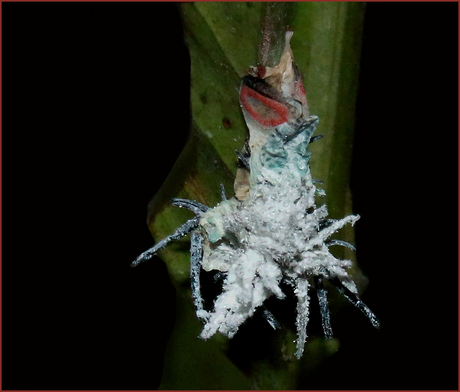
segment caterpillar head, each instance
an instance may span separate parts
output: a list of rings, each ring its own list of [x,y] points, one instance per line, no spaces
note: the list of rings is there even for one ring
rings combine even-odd
[[[305,122],[309,116],[308,105],[301,75],[294,63],[290,42],[293,32],[287,32],[284,51],[281,57],[279,64],[274,67],[259,66],[251,70],[248,75],[243,78],[240,93],[240,104],[250,133],[249,145],[252,154],[263,146],[267,140],[269,135],[274,133],[278,126],[288,123],[293,126],[297,126]]]
[[[284,51],[281,57],[279,64],[274,67],[259,66],[251,70],[248,75],[243,78],[240,93],[240,104],[250,133],[249,146],[251,157],[249,183],[253,184],[260,181],[259,175],[267,170],[273,171],[279,175],[286,170],[292,170],[299,171],[300,176],[305,175],[310,154],[306,148],[318,122],[317,116],[310,116],[305,92],[300,74],[294,63],[290,42],[293,32],[287,32]]]

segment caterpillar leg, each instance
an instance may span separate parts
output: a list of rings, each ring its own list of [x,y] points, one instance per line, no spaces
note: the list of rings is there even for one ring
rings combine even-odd
[[[264,317],[273,329],[276,330],[280,328],[280,324],[279,323],[274,316],[269,310],[265,308],[263,311],[263,315]]]
[[[332,339],[333,335],[332,329],[330,321],[330,315],[327,298],[327,292],[323,285],[323,278],[318,276],[314,278],[316,289],[319,304],[323,330],[324,332],[324,337],[327,339]]]
[[[300,359],[303,353],[306,340],[307,336],[307,326],[309,319],[309,300],[310,298],[308,294],[309,284],[307,279],[298,278],[296,282],[296,287],[294,291],[297,298],[297,313],[296,322],[298,337],[296,347],[297,345],[296,357]]]
[[[190,251],[191,255],[190,268],[190,274],[191,282],[192,296],[194,300],[194,304],[196,309],[197,316],[202,319],[207,319],[208,313],[204,310],[203,305],[203,299],[201,295],[200,284],[200,274],[203,255],[203,239],[202,235],[198,232],[193,232],[191,236],[191,246]]]
[[[309,142],[310,144],[321,139],[326,135],[324,134],[318,134],[318,135],[311,137]]]
[[[378,329],[380,328],[380,323],[375,315],[359,297],[356,293],[354,293],[345,286],[342,281],[336,278],[329,281],[337,288],[339,292],[343,294],[345,298],[349,301],[361,311],[369,320],[374,327]]]
[[[144,252],[140,255],[131,263],[131,267],[135,267],[154,256],[157,252],[165,248],[170,243],[179,239],[188,234],[198,227],[200,221],[200,217],[196,217],[189,220],[175,231],[174,233],[168,236],[159,242],[153,247]]]
[[[223,183],[220,183],[221,200],[223,201],[227,200],[226,194],[225,192],[225,188]]]
[[[190,210],[199,216],[206,212],[209,208],[205,205],[193,200],[177,198],[173,198],[172,201],[172,205],[177,206],[181,208],[186,208]]]
[[[353,245],[345,241],[335,239],[331,239],[333,240],[330,240],[325,243],[327,247],[334,245],[338,245],[342,246],[347,247],[352,250],[355,251],[356,249]]]
[[[236,154],[239,161],[246,169],[250,169],[249,160],[249,156],[245,155],[241,152],[236,150]]]

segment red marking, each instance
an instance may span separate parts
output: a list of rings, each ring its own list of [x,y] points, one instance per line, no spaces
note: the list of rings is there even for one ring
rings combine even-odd
[[[288,121],[288,109],[282,104],[274,100],[268,98],[262,95],[246,86],[243,86],[240,93],[240,99],[244,107],[251,115],[254,119],[262,125],[274,127]],[[250,101],[251,98],[261,104],[261,107],[255,107]]]
[[[299,79],[295,81],[296,93],[298,95],[302,96],[306,96],[306,93],[301,79]]]
[[[257,76],[259,79],[263,79],[266,73],[266,69],[265,66],[259,64],[258,66],[257,64]]]
[[[307,104],[306,93],[301,78],[300,78],[295,81],[295,98],[299,100],[304,104]]]

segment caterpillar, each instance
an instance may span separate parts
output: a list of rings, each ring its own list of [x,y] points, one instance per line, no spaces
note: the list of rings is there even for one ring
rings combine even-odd
[[[354,250],[354,246],[344,241],[331,239],[331,235],[347,224],[353,225],[360,217],[352,214],[340,220],[328,219],[327,205],[315,206],[316,195],[324,195],[324,191],[315,187],[318,182],[311,177],[309,165],[311,153],[308,149],[309,144],[318,140],[324,135],[313,136],[319,121],[318,117],[310,114],[302,79],[294,60],[290,44],[293,32],[286,32],[284,49],[279,64],[273,67],[252,67],[242,79],[240,91],[240,104],[249,132],[249,139],[237,154],[238,163],[234,186],[235,197],[227,199],[222,188],[222,201],[212,208],[193,200],[174,198],[172,205],[191,210],[195,215],[174,232],[137,257],[131,265],[136,266],[150,258],[170,243],[191,233],[190,262],[190,275],[192,294],[197,316],[204,324],[200,337],[206,340],[218,332],[232,338],[245,321],[272,296],[282,300],[287,297],[280,284],[291,286],[297,301],[296,310],[296,358],[302,357],[306,341],[310,307],[310,290],[316,289],[325,339],[333,337],[324,279],[330,281],[345,298],[362,311],[374,327],[379,328],[379,321],[370,309],[360,299],[357,288],[347,271],[352,261],[336,259],[329,251],[330,246],[344,246]],[[200,274],[202,270],[219,272],[223,279],[222,291],[215,300],[211,310],[206,309],[201,293]],[[277,328],[278,324],[273,314],[266,308],[262,313],[273,328]]]

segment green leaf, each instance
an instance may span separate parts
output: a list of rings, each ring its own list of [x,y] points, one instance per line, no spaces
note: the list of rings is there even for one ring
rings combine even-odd
[[[272,63],[279,60],[279,48],[284,45],[283,36],[287,25],[294,33],[291,43],[296,63],[304,76],[304,82],[311,113],[320,117],[319,132],[327,134],[325,138],[311,146],[312,155],[311,166],[313,177],[323,180],[327,195],[324,199],[328,206],[331,218],[340,218],[352,212],[349,178],[364,10],[364,3],[181,3],[186,43],[190,51],[191,63],[191,90],[192,126],[190,139],[160,191],[156,194],[149,205],[148,226],[157,242],[193,216],[191,212],[170,206],[171,197],[181,197],[196,200],[211,207],[220,201],[219,183],[224,183],[228,196],[232,193],[236,164],[235,150],[240,149],[248,135],[238,101],[240,79],[245,70],[261,61]],[[159,253],[167,266],[170,277],[177,291],[177,318],[175,328],[168,344],[161,389],[294,389],[302,377],[307,377],[323,361],[338,349],[338,341],[313,337],[308,341],[304,355],[300,361],[293,357],[295,333],[289,322],[276,332],[257,332],[258,324],[244,326],[231,341],[220,335],[203,342],[197,337],[203,325],[195,318],[189,285],[189,240],[185,238]],[[261,29],[269,30],[272,50],[259,53]],[[340,231],[338,238],[352,242],[354,236],[352,228],[347,227]],[[354,266],[352,275],[362,290],[366,282],[358,268]],[[350,259],[354,257],[351,251],[339,248],[335,253],[337,257]],[[345,302],[337,296],[331,296],[331,311]],[[266,335],[268,340],[257,352],[251,352],[251,340],[256,346]]]

